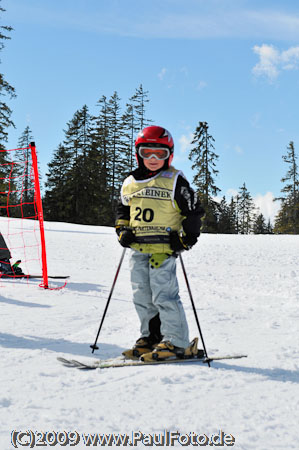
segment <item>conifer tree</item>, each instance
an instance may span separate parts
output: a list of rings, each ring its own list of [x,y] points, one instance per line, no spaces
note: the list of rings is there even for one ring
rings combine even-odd
[[[11,182],[11,191],[13,185],[13,192],[10,193],[10,199],[14,204],[19,206],[14,207],[11,213],[14,217],[35,217],[35,212],[33,203],[34,201],[34,184],[31,175],[32,166],[29,146],[33,139],[33,135],[28,125],[18,139],[18,150],[14,154],[12,163]]]
[[[29,150],[30,143],[34,141],[34,138],[31,130],[29,126],[27,126],[19,138],[18,143],[18,147],[25,150],[20,150],[17,156],[17,161],[24,165],[23,180],[23,198],[26,203],[30,199],[32,199],[33,192],[29,190],[29,181],[30,159],[30,148]]]
[[[266,234],[273,234],[273,228],[270,218],[269,218],[267,223],[267,227],[266,230],[267,230]]]
[[[113,212],[114,210],[115,204],[119,196],[120,188],[124,177],[128,171],[127,156],[123,139],[124,136],[122,118],[120,104],[120,99],[116,91],[115,91],[108,103],[108,117],[110,132],[109,153],[110,168],[111,203]]]
[[[238,207],[239,223],[239,234],[248,234],[252,231],[253,227],[253,223],[255,219],[255,206],[252,198],[248,190],[247,190],[245,182],[241,188],[240,186],[239,195],[240,199]]]
[[[122,117],[122,120],[124,132],[124,141],[125,151],[127,155],[128,167],[129,171],[133,170],[135,162],[135,148],[134,141],[135,143],[135,138],[139,130],[137,127],[137,121],[134,112],[134,107],[132,104],[128,103],[125,111]]]
[[[230,206],[227,204],[225,196],[223,196],[223,197],[218,205],[217,232],[223,234],[232,234],[234,228],[233,217],[231,214]]]
[[[142,84],[140,84],[139,88],[137,88],[134,94],[130,99],[131,105],[133,105],[134,111],[134,113],[136,118],[137,130],[141,130],[148,125],[152,121],[148,119],[146,119],[145,115],[146,105],[149,101],[148,96],[148,91],[144,91]]]
[[[219,157],[214,151],[215,148],[213,143],[215,142],[214,138],[208,132],[208,126],[207,122],[199,122],[195,132],[194,137],[191,143],[195,146],[190,150],[189,159],[194,162],[191,167],[195,171],[195,175],[193,179],[193,183],[197,188],[198,193],[206,212],[203,228],[203,231],[208,232],[217,232],[217,204],[213,199],[220,190],[215,183],[214,177],[218,175],[218,171],[216,168],[216,163]]]
[[[88,108],[85,104],[80,110],[76,111],[72,119],[67,125],[64,142],[58,147],[50,164],[48,164],[49,169],[48,180],[46,184],[47,190],[45,196],[45,209],[49,218],[57,220],[65,220],[76,223],[88,223],[89,201],[88,184],[89,180],[88,171],[88,158],[92,143],[90,131],[90,123],[91,119],[89,113]],[[64,204],[64,212],[55,212],[55,201],[57,205]]]
[[[93,175],[90,175],[93,184],[92,191],[92,195],[96,197],[95,201],[93,202],[94,208],[95,221],[94,223],[106,225],[113,225],[113,217],[111,203],[111,195],[110,174],[111,170],[110,155],[111,130],[110,128],[108,104],[107,98],[104,95],[98,100],[97,105],[101,108],[97,116],[92,117],[91,137],[92,141],[92,149],[90,155],[92,161]]]
[[[239,230],[239,222],[238,207],[240,199],[239,195],[237,194],[234,198],[232,195],[229,207],[229,211],[231,227],[231,233],[234,234],[238,234]]]
[[[87,184],[88,182],[88,155],[91,148],[91,137],[90,133],[91,121],[91,117],[88,108],[85,104],[82,108],[75,113],[72,119],[68,124],[68,128],[65,132],[65,139],[63,145],[68,151],[72,153],[72,165],[70,174],[71,176],[70,183],[72,187],[71,203],[72,205],[72,216],[71,221],[75,223],[86,223],[89,205],[89,197]]]
[[[9,191],[14,190],[13,186],[10,186],[13,167],[10,156],[5,152],[3,151],[8,138],[8,134],[7,129],[11,126],[15,127],[11,117],[12,111],[6,102],[5,98],[13,99],[16,95],[15,90],[6,80],[4,75],[0,72],[0,150],[0,205],[4,210],[8,202],[7,196]],[[5,41],[9,39],[8,33],[12,31],[12,27],[0,25],[0,52],[3,50]],[[6,10],[0,6],[0,16],[2,19],[2,15]]]
[[[47,180],[45,184],[46,190],[43,202],[43,207],[46,220],[65,221],[70,223],[72,216],[72,208],[71,199],[73,194],[72,190],[73,188],[71,184],[71,176],[70,174],[72,169],[73,159],[71,150],[60,144],[56,150],[50,163],[48,163],[49,172],[46,174]]]
[[[96,104],[101,108],[95,116],[91,117],[86,105],[74,114],[65,131],[65,139],[55,152],[47,173],[46,192],[44,198],[45,218],[53,220],[64,220],[69,222],[108,225],[113,225],[115,202],[119,195],[120,188],[124,178],[133,167],[134,140],[141,123],[145,124],[145,106],[148,101],[147,96],[141,85],[127,106],[126,113],[121,112],[120,99],[116,90],[109,100],[103,95]],[[58,203],[63,212],[59,213],[55,207]],[[59,196],[63,194],[63,200]]]
[[[26,127],[21,135],[18,140],[18,147],[21,148],[28,148],[31,142],[33,142],[34,138],[31,130],[29,126],[26,126]],[[27,154],[26,155],[27,157]],[[29,157],[29,154],[28,155]]]
[[[7,141],[8,134],[7,132],[7,128],[15,125],[11,119],[11,115],[12,111],[9,107],[5,101],[0,101],[0,148],[4,149],[3,148],[3,143]],[[16,97],[15,90],[5,79],[4,75],[0,72],[0,96],[2,100],[4,96],[11,99]],[[11,38],[6,34],[12,31],[12,27],[8,26],[4,26],[0,25],[0,53],[4,47],[4,41]],[[6,10],[0,6],[0,14],[2,17],[2,13]]]
[[[99,105],[100,109],[99,115],[92,118],[95,125],[92,126],[93,140],[98,148],[102,156],[105,170],[105,173],[108,173],[108,150],[110,142],[110,131],[108,113],[108,106],[107,97],[103,95],[98,101],[96,105]]]
[[[256,234],[268,234],[268,227],[266,224],[265,218],[261,212],[260,214],[258,214],[253,224],[253,233]]]
[[[285,184],[281,190],[281,192],[285,195],[274,200],[281,200],[282,204],[275,221],[275,232],[282,233],[299,234],[299,176],[297,158],[295,150],[294,142],[291,140],[287,148],[287,154],[282,157],[284,161],[289,165],[287,173],[280,181]]]
[[[146,105],[149,101],[148,96],[148,91],[144,91],[142,84],[136,89],[135,93],[130,99],[126,106],[126,110],[123,115],[122,119],[123,127],[124,148],[127,154],[127,159],[129,171],[133,170],[135,163],[135,148],[134,144],[137,133],[142,129],[150,124],[152,120],[146,118]]]

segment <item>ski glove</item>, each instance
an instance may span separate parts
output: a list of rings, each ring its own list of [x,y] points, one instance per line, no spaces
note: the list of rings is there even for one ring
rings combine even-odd
[[[188,234],[184,236],[180,236],[176,231],[172,231],[170,234],[170,245],[171,249],[175,252],[180,252],[184,250],[189,250],[197,241],[197,235],[193,234]]]
[[[120,230],[119,235],[119,243],[123,246],[121,247],[129,248],[132,243],[135,242],[135,236],[133,232],[129,229],[123,228],[125,229]]]

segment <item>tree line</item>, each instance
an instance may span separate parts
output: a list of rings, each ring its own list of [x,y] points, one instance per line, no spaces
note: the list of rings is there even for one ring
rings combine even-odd
[[[194,138],[191,143],[192,147],[189,154],[189,159],[193,162],[192,169],[195,173],[193,180],[206,211],[206,216],[203,231],[215,233],[244,234],[254,233],[259,234],[280,233],[299,234],[299,177],[297,157],[293,140],[289,143],[286,155],[282,156],[283,160],[288,166],[286,174],[281,180],[283,184],[281,191],[282,195],[274,200],[281,200],[281,206],[273,227],[270,222],[266,223],[264,216],[255,206],[251,195],[246,186],[245,182],[239,189],[238,194],[232,197],[228,203],[224,196],[220,202],[214,199],[221,190],[217,187],[215,180],[218,174],[217,165],[218,156],[215,152],[215,141],[209,130],[208,122],[199,122],[194,134]]]
[[[47,179],[45,183],[46,189],[43,201],[46,220],[54,220],[88,224],[113,225],[115,209],[123,179],[134,167],[135,156],[134,141],[137,132],[150,122],[145,115],[145,106],[148,101],[148,94],[141,84],[127,102],[125,111],[121,110],[120,99],[116,91],[109,99],[103,95],[97,102],[98,111],[97,115],[91,115],[86,104],[76,112],[68,123],[64,132],[65,138],[55,151],[52,159],[48,166]]]
[[[148,93],[141,84],[126,105],[126,110],[121,112],[120,99],[116,91],[109,100],[104,96],[98,101],[99,111],[96,116],[91,116],[86,105],[76,112],[66,128],[64,141],[58,147],[48,167],[44,205],[46,219],[78,223],[107,225],[111,227],[114,223],[114,211],[123,179],[134,168],[135,158],[134,140],[138,131],[151,122],[147,117],[145,106],[148,102]],[[288,165],[287,173],[281,180],[283,184],[281,191],[283,195],[275,200],[281,200],[281,207],[273,226],[256,207],[245,182],[240,186],[237,194],[228,200],[224,197],[220,200],[216,199],[220,191],[215,180],[218,175],[217,164],[219,157],[215,150],[215,140],[210,133],[207,122],[199,122],[194,133],[189,154],[194,175],[193,183],[206,211],[202,232],[233,234],[261,234],[284,233],[299,234],[299,181],[297,159],[294,143],[290,142],[287,148],[287,154],[282,157]]]
[[[109,99],[103,94],[96,103],[97,111],[95,115],[91,114],[87,105],[76,111],[64,130],[64,139],[55,150],[52,158],[48,165],[43,202],[45,219],[78,223],[113,226],[114,222],[114,211],[123,179],[135,166],[135,153],[134,142],[137,132],[152,122],[146,115],[146,107],[149,100],[148,92],[140,85],[122,108],[117,90]],[[290,141],[283,159],[287,166],[287,171],[282,180],[281,196],[276,199],[281,201],[281,206],[273,226],[254,205],[253,199],[244,182],[236,195],[228,199],[217,200],[220,190],[216,183],[218,156],[215,149],[215,140],[209,132],[208,123],[200,121],[195,130],[189,154],[194,175],[193,184],[206,211],[203,227],[203,232],[214,233],[245,234],[284,233],[299,234],[299,182],[297,158],[294,142]],[[8,136],[8,128],[15,125],[11,118],[12,111],[4,100],[16,96],[15,90],[0,72],[0,208],[7,211],[12,216],[30,217],[30,209],[34,194],[29,175],[30,169],[29,156],[26,151],[20,151],[13,164],[9,153],[4,151]],[[18,146],[25,149],[34,138],[31,129],[27,126],[19,139]],[[12,28],[8,26],[0,26],[0,52],[1,52]],[[7,209],[7,193],[9,189],[10,201],[15,207]],[[0,6],[0,15],[5,10]]]

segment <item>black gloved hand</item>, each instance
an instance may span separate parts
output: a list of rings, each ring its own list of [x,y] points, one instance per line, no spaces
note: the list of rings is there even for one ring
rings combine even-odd
[[[123,247],[128,248],[129,248],[131,244],[135,241],[135,236],[133,232],[129,229],[125,228],[119,231],[119,242]]]
[[[172,231],[170,234],[170,245],[171,249],[175,252],[179,252],[185,250],[189,250],[197,241],[197,237],[194,233],[194,235],[190,234],[184,236],[180,236],[176,231]]]

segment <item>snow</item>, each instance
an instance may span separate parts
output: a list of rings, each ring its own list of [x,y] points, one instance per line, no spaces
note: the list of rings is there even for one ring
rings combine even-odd
[[[131,367],[90,371],[81,371],[62,366],[56,358],[62,356],[89,361],[94,359],[118,356],[122,350],[130,347],[139,336],[139,324],[131,299],[128,261],[129,249],[126,254],[98,343],[101,348],[92,356],[90,346],[94,341],[122,250],[112,228],[47,222],[45,226],[49,275],[72,275],[67,286],[60,290],[43,290],[35,280],[0,280],[1,323],[0,340],[1,380],[0,403],[0,450],[14,449],[10,441],[12,431],[77,431],[81,438],[76,446],[63,448],[87,449],[82,433],[124,433],[141,432],[146,435],[168,431],[212,435],[220,430],[236,439],[233,448],[247,450],[298,449],[299,384],[299,351],[298,347],[299,299],[299,240],[298,236],[260,236],[202,235],[197,245],[183,256],[207,349],[209,355],[247,354],[249,358],[211,363],[211,368],[199,364],[144,367]],[[182,298],[190,329],[190,339],[199,334],[181,269],[178,262],[178,275]],[[51,281],[51,287],[59,287],[62,281]],[[141,441],[134,448],[147,448]],[[181,448],[181,444],[176,441],[174,447]]]

